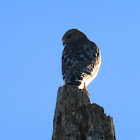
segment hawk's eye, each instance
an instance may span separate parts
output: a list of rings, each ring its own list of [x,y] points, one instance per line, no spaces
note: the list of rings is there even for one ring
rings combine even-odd
[[[72,35],[70,34],[66,37],[70,39]]]

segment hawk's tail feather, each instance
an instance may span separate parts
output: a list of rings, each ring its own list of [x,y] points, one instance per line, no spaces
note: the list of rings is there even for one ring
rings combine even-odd
[[[78,86],[82,83],[79,81],[65,81],[65,84],[68,85],[74,85]]]

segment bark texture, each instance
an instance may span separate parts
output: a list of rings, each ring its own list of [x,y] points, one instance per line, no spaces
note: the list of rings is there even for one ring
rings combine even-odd
[[[53,134],[52,139],[55,140],[116,140],[115,131],[113,120],[113,118],[104,114],[104,109],[95,103],[91,104],[86,92],[84,91],[79,90],[76,86],[70,86],[66,85],[64,86],[59,88],[57,96],[57,99],[55,112],[53,126]]]

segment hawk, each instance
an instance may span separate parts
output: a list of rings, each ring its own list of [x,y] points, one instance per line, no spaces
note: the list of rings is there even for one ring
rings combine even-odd
[[[63,85],[76,85],[78,88],[86,91],[89,96],[89,94],[87,90],[86,87],[96,76],[98,72],[101,62],[101,55],[100,51],[98,47],[95,43],[90,41],[86,36],[86,35],[79,30],[77,29],[71,29],[67,31],[62,38],[64,48],[62,56],[62,69],[63,81]]]

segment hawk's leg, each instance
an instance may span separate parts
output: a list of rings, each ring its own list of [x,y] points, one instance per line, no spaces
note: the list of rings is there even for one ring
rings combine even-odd
[[[87,95],[90,96],[90,95],[86,88],[85,83],[84,81],[84,88],[82,90],[86,91]]]

